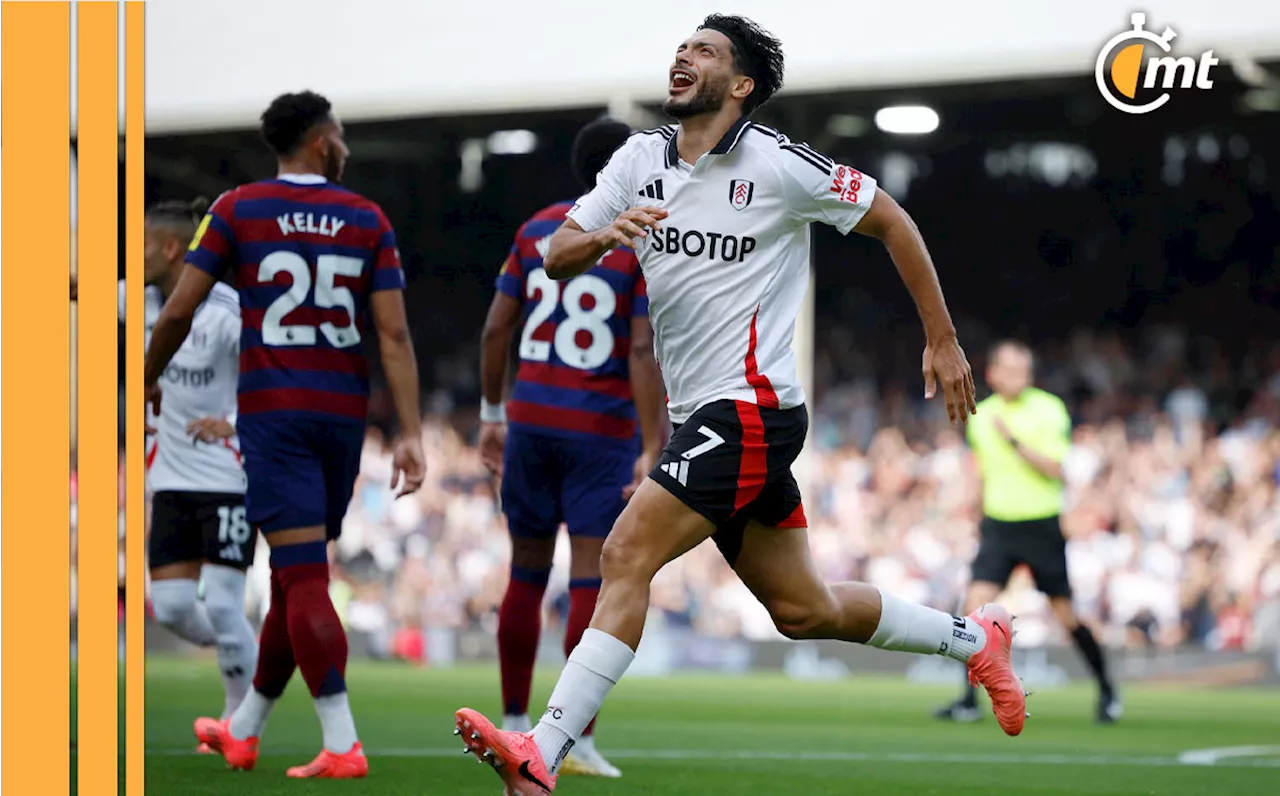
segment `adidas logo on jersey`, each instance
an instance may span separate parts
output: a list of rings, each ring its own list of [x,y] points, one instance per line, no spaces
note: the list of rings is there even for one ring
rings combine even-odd
[[[652,199],[664,200],[663,185],[663,180],[660,178],[646,185],[643,189],[638,192],[638,196],[645,197]]]
[[[678,462],[672,462],[662,465],[661,470],[675,480],[682,486],[687,486],[687,480],[689,468],[689,461],[680,461]]]
[[[222,560],[231,561],[242,562],[244,559],[239,545],[231,544],[225,547],[220,551],[219,556]]]

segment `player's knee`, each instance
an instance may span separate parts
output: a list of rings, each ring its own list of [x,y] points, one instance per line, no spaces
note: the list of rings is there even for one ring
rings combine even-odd
[[[246,582],[246,576],[244,572],[229,567],[214,565],[206,565],[202,571],[205,610],[210,623],[219,634],[237,631],[246,620],[244,609]]]
[[[206,594],[205,605],[206,612],[210,623],[218,634],[220,635],[236,628],[239,623],[246,620],[242,605],[238,603],[231,595],[219,594]]]
[[[777,630],[785,637],[792,640],[800,640],[830,638],[838,620],[838,607],[832,599],[804,603],[788,600],[769,601],[766,605]]]
[[[185,636],[183,632],[193,621],[198,609],[199,604],[194,588],[188,592],[169,592],[156,589],[153,593],[152,607],[155,618],[158,623],[170,630]]]
[[[623,580],[641,578],[651,579],[656,571],[651,562],[652,552],[636,540],[634,534],[614,532],[605,542],[601,549],[599,561],[600,576],[603,581]]]

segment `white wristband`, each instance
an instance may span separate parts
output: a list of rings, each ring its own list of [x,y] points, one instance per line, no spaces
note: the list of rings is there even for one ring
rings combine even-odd
[[[507,421],[504,404],[493,404],[482,398],[480,409],[480,418],[483,423],[506,423]]]

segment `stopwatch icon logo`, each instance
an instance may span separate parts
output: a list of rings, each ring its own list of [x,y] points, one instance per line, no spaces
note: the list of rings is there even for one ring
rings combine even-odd
[[[1213,85],[1209,70],[1219,62],[1211,50],[1202,53],[1198,61],[1188,56],[1173,57],[1171,43],[1178,34],[1169,26],[1159,35],[1145,29],[1146,17],[1141,11],[1131,14],[1132,28],[1114,36],[1101,49],[1095,65],[1095,78],[1098,89],[1108,103],[1119,110],[1135,115],[1150,113],[1165,105],[1171,98],[1170,89],[1210,89]],[[1138,94],[1140,77],[1143,89],[1156,89],[1158,80],[1165,91],[1150,101],[1139,101]],[[1144,67],[1143,58],[1148,42],[1164,53],[1151,56]]]

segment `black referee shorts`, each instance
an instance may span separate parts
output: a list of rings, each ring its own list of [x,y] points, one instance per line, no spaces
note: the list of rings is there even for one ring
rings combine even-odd
[[[992,582],[1003,588],[1007,583],[1014,568],[1024,563],[1030,570],[1037,589],[1049,597],[1071,597],[1065,550],[1065,539],[1062,533],[1058,515],[1049,518],[1012,522],[983,517],[980,527],[980,546],[972,565],[972,581]]]

